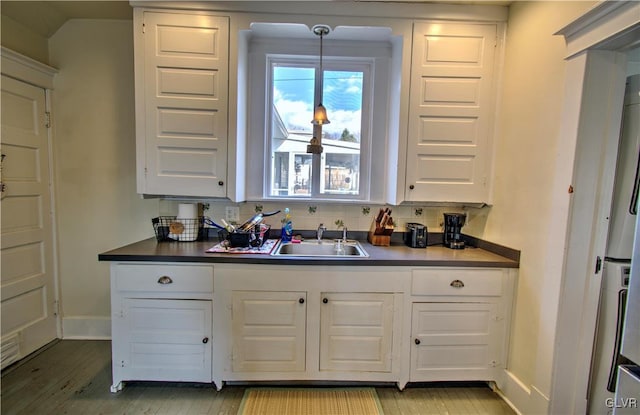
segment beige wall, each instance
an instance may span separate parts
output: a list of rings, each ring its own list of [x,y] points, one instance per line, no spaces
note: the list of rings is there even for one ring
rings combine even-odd
[[[547,226],[552,216],[551,188],[554,181],[557,143],[562,139],[559,135],[564,89],[565,47],[564,38],[552,34],[591,7],[595,2],[515,2],[510,8],[503,86],[495,170],[495,203],[487,219],[484,238],[502,244],[519,249],[522,253],[509,363],[510,370],[527,388],[532,386],[546,398],[550,391],[554,335],[557,312],[542,309],[543,297],[549,295],[557,297],[558,293],[543,292],[547,279],[561,279],[560,275],[545,275],[545,255],[549,243]]]
[[[134,99],[132,22],[107,20],[70,20],[50,38],[51,64],[60,70],[56,78],[53,104],[55,188],[60,283],[61,283],[64,338],[109,332],[110,297],[108,264],[97,260],[98,253],[154,235],[149,219],[158,213],[158,200],[142,200],[135,192],[135,173]]]
[[[48,43],[48,39],[37,34],[21,24],[6,16],[2,15],[0,25],[0,44],[14,51],[46,64],[49,64]]]

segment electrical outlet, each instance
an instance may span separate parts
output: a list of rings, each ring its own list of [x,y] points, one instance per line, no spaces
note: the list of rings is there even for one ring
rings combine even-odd
[[[228,206],[226,207],[225,208],[225,219],[227,222],[231,222],[238,223],[239,221],[239,207],[235,206]]]

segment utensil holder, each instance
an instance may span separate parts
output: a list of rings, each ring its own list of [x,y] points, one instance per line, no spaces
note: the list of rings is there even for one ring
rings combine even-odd
[[[175,216],[160,216],[152,219],[152,223],[157,241],[194,241],[203,239],[204,231],[204,217],[200,217],[195,219],[179,219]]]

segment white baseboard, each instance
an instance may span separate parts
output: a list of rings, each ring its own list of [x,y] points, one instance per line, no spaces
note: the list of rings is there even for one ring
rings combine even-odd
[[[527,386],[510,371],[505,370],[505,381],[500,391],[504,400],[512,407],[517,414],[522,415],[541,415],[548,414],[550,402],[548,397],[543,394],[534,386]]]
[[[111,320],[109,317],[93,316],[76,316],[74,317],[64,317],[62,320],[62,339],[103,340],[111,340]]]
[[[534,386],[531,387],[530,412],[530,413],[535,414],[548,414],[550,407],[550,402],[549,397],[546,396]]]

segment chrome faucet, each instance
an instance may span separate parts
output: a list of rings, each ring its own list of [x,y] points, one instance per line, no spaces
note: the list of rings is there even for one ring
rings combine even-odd
[[[343,227],[343,233],[342,237],[343,243],[347,243],[347,227]]]
[[[327,229],[322,223],[318,226],[317,231],[317,238],[318,242],[321,242],[323,237],[323,232],[327,230]]]

